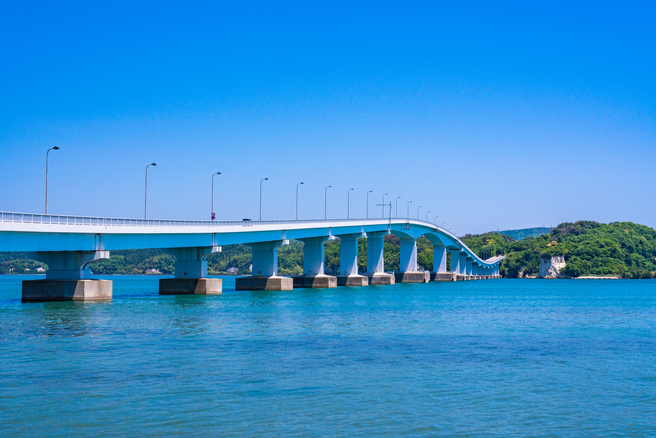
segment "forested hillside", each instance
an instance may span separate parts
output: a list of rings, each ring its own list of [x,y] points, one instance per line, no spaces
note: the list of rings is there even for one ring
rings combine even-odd
[[[540,259],[560,255],[565,257],[567,265],[561,272],[568,276],[574,277],[590,275],[599,276],[618,276],[624,278],[653,278],[656,274],[656,230],[645,226],[627,222],[617,222],[606,224],[590,221],[581,221],[574,223],[562,223],[548,233],[537,237],[528,237],[521,241],[516,241],[507,236],[494,233],[477,236],[467,236],[464,240],[468,246],[478,253],[486,251],[496,254],[506,254],[506,258],[501,266],[502,276],[515,277],[522,270],[527,274],[538,274]]]

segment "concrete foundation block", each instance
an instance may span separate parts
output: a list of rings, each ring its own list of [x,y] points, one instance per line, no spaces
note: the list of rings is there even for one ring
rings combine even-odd
[[[341,276],[337,276],[337,286],[365,286],[369,285],[369,279],[367,276],[359,275],[351,275],[347,276],[343,275]]]
[[[318,275],[314,276],[304,275],[299,276],[293,276],[293,288],[333,288],[337,286],[337,277],[333,276],[325,275]]]
[[[430,282],[430,272],[426,271],[419,272],[395,272],[395,283],[426,283]]]
[[[371,274],[367,275],[369,281],[369,285],[391,285],[395,284],[395,277],[391,274],[377,273],[375,274]]]
[[[430,273],[430,281],[456,281],[456,274],[452,272],[440,272],[436,273]]]
[[[251,277],[242,277],[236,279],[236,290],[270,290],[274,291],[289,290],[293,290],[293,279],[290,277],[270,276],[272,277],[259,277],[253,276]]]
[[[461,274],[457,274],[457,281],[464,281],[469,280],[469,276]]]
[[[31,280],[22,282],[22,302],[71,301],[95,301],[112,300],[113,283],[109,280],[49,280],[46,279],[42,280]]]
[[[222,279],[204,278],[194,279],[168,278],[159,280],[159,295],[191,294],[208,295],[222,294]]]

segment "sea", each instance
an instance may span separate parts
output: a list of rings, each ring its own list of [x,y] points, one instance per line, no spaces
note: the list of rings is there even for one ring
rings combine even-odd
[[[222,296],[158,296],[158,276],[98,277],[113,280],[113,301],[21,303],[21,281],[38,277],[0,275],[0,437],[65,437],[78,436],[113,437],[187,436],[196,437],[511,437],[656,437],[656,280],[561,280],[509,279],[283,291],[235,291],[235,277],[223,277]]]

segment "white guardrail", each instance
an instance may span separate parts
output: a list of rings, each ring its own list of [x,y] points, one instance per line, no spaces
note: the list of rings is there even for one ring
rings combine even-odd
[[[384,222],[388,223],[391,219],[361,219],[357,218],[351,219],[318,219],[296,220],[275,220],[257,221],[246,219],[239,221],[214,221],[180,220],[143,219],[125,218],[110,218],[79,216],[69,216],[23,213],[0,212],[0,222],[39,224],[69,225],[112,226],[143,227],[185,227],[194,226],[205,227],[209,226],[222,227],[265,225],[302,224],[319,223],[370,222],[377,223]],[[412,222],[438,229],[439,227],[431,223],[411,219]],[[392,221],[407,222],[402,218],[393,218]]]

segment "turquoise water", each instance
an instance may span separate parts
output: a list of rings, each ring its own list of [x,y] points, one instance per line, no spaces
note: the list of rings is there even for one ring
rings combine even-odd
[[[28,277],[0,276],[0,435],[7,436],[269,436],[447,436],[470,437],[509,436],[656,436],[656,280],[610,281],[498,280],[275,292],[236,292],[233,278],[225,278],[222,296],[159,296],[155,277],[114,277],[114,301],[103,303],[20,303],[20,281]]]

